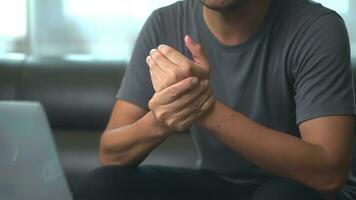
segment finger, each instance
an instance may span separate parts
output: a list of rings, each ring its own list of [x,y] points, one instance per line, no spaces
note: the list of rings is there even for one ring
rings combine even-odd
[[[152,80],[153,78],[153,74],[155,74],[154,63],[152,61],[151,57],[149,56],[146,57],[146,62],[149,68],[150,73],[151,77]]]
[[[176,119],[176,124],[172,124],[172,126],[177,128],[177,131],[183,131],[191,125],[198,118],[203,114],[201,113],[205,113],[207,109],[211,107],[214,101],[213,102],[214,99],[212,95],[212,91],[210,88],[204,92],[204,94],[199,97],[195,100],[193,101],[197,101],[197,106],[192,103],[172,116],[173,119]],[[200,110],[204,108],[204,112]]]
[[[176,65],[179,66],[186,65],[187,63],[191,63],[192,61],[175,49],[167,45],[163,44],[156,49],[160,52],[165,56],[172,62]]]
[[[201,45],[197,43],[194,42],[192,38],[188,35],[186,35],[185,38],[185,42],[186,46],[191,53],[194,60],[198,65],[204,66],[208,66],[210,64],[207,62],[207,58],[203,49]]]
[[[166,72],[166,71],[165,67],[163,67],[159,65],[158,66],[157,59],[158,61],[157,56],[158,58],[157,53],[158,51],[156,49],[152,49],[150,52],[150,58],[157,64],[155,65],[161,69],[161,71]]]
[[[162,71],[152,59],[149,55],[146,59],[146,63],[147,63],[150,69],[151,80],[154,88],[156,92],[158,92],[162,90],[163,88],[158,87],[155,83],[165,81],[163,80],[162,80],[165,75],[165,72]]]
[[[203,97],[201,97],[208,88],[208,81],[206,80],[204,80],[200,82],[199,87],[197,87],[193,89],[187,93],[183,95],[171,104],[168,106],[171,106],[171,109],[177,110],[177,112],[180,111],[188,109],[193,110],[198,110],[203,102],[201,102]]]
[[[160,92],[156,94],[158,99],[160,99],[160,104],[163,105],[168,104],[174,101],[181,96],[190,90],[198,86],[199,81],[198,80],[196,77],[190,77],[188,78],[187,78],[164,89]]]
[[[165,77],[165,72],[163,71],[162,70],[156,63],[152,58],[151,56],[148,56],[146,59],[147,64],[149,65],[150,71],[151,74],[155,74],[157,78],[158,77],[159,77],[161,81],[161,78]]]
[[[163,74],[167,72],[162,69],[152,57],[153,56],[147,56],[146,61],[146,62],[150,68],[151,69],[158,72],[162,75],[165,75]]]
[[[182,106],[175,109],[177,110],[176,117],[183,115],[181,116],[187,116],[195,112],[199,112],[205,103],[205,102],[209,100],[209,99],[212,95],[212,90],[208,87],[208,82],[209,81],[205,80],[203,86],[202,85],[202,90],[197,93],[199,95],[194,95],[196,96],[191,99],[188,100],[190,101],[185,102],[185,105],[180,105]],[[190,93],[194,91],[192,89],[192,91]]]
[[[155,91],[158,92],[162,90],[162,88],[161,88],[156,84],[154,83],[157,82],[162,82],[161,77],[162,76],[159,76],[155,73],[154,72],[150,72],[152,85],[153,86]]]
[[[156,73],[161,74],[159,75],[164,75],[164,70],[163,72],[160,68],[152,58],[151,56],[147,56],[146,58],[146,62],[150,69],[150,70],[155,72]]]
[[[176,118],[184,118],[188,117],[193,114],[199,112],[200,108],[201,105],[197,105],[196,101],[196,97],[194,100],[190,101],[186,101],[178,105],[174,105],[174,108],[171,107],[172,111],[173,109],[174,111],[173,117]]]
[[[176,122],[180,122],[181,120],[179,119],[186,119],[184,118],[191,116],[189,115],[195,114],[199,111],[200,105],[196,105],[192,103],[196,98],[197,99],[204,89],[205,89],[202,83],[199,86],[192,89],[187,92],[191,95],[188,97],[194,99],[194,100],[191,100],[187,98],[181,99],[183,98],[179,98],[174,101],[170,103],[165,105],[161,105],[161,109],[168,111],[170,112],[169,116],[170,116],[167,122],[166,122],[168,127],[174,127]],[[192,95],[191,94],[194,94],[194,96]]]
[[[151,53],[151,57],[155,62],[162,70],[166,72],[167,70],[174,69],[178,68],[178,66],[172,62],[164,55],[160,52],[156,50],[152,52]]]
[[[155,66],[152,64],[154,64],[153,60],[150,55],[146,57],[146,63],[150,69],[153,67]]]
[[[197,66],[197,70],[199,74],[199,77],[207,78],[211,75],[209,73],[210,71],[210,66],[208,62],[208,60],[204,51],[201,45],[197,43],[194,42],[190,36],[186,35],[185,38],[185,42],[187,49],[191,52],[194,62]]]
[[[202,92],[203,94],[194,99],[190,102],[188,102],[184,107],[180,107],[173,109],[178,111],[173,115],[173,117],[178,118],[185,118],[190,116],[190,115],[199,113],[201,110],[201,108],[210,97],[211,95],[212,97],[212,92],[210,89],[206,89],[208,90]]]
[[[201,108],[204,104],[207,100],[208,101],[209,98],[212,97],[212,93],[213,93],[211,89],[209,87],[203,94],[199,96],[199,97],[196,101],[195,105],[199,111],[200,109],[201,111]]]
[[[177,126],[176,128],[177,130],[175,131],[181,132],[186,130],[190,128],[193,123],[195,122],[198,117],[197,112],[196,112],[180,120],[180,122]]]
[[[199,111],[197,116],[200,117],[203,115],[212,108],[215,102],[215,98],[211,95],[207,101],[202,105]]]

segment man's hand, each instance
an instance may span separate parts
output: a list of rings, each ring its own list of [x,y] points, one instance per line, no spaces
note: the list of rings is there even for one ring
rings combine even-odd
[[[204,80],[199,82],[196,77],[189,77],[165,89],[160,92],[156,92],[152,98],[149,103],[149,107],[159,123],[158,125],[166,128],[170,131],[176,132],[180,132],[185,130],[190,127],[192,123],[194,123],[199,116],[209,110],[215,102],[210,87],[208,87],[208,80]]]
[[[185,36],[185,42],[187,47],[191,53],[193,57],[194,61],[193,61],[186,57],[176,50],[171,47],[167,45],[161,45],[156,49],[151,50],[150,54],[147,58],[146,61],[150,68],[150,72],[153,85],[156,92],[159,92],[171,85],[189,77],[198,77],[200,80],[209,79],[210,71],[210,67],[207,60],[204,52],[200,44],[195,43],[189,36]]]

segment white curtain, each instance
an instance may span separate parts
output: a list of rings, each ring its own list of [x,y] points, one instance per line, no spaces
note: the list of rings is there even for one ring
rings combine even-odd
[[[8,0],[0,3],[0,54],[9,53],[18,53],[39,55],[46,56],[56,56],[72,58],[88,58],[103,59],[128,60],[132,51],[135,40],[141,27],[151,12],[157,8],[171,4],[178,0],[62,0]],[[344,19],[348,26],[352,47],[352,54],[356,58],[356,12],[351,12],[356,10],[356,0],[315,0],[337,11]]]

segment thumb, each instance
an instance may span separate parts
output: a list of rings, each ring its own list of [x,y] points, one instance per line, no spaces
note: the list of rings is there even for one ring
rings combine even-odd
[[[193,59],[196,63],[202,67],[204,67],[208,68],[209,66],[209,64],[203,49],[202,50],[202,46],[199,44],[194,42],[192,38],[188,35],[186,35],[185,38],[185,42],[186,46],[191,53],[193,57]]]

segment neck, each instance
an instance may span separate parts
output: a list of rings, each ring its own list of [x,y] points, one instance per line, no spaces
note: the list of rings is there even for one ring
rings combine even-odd
[[[235,8],[234,10],[220,11],[213,10],[203,6],[203,16],[206,23],[208,27],[213,34],[222,44],[229,45],[237,45],[242,43],[246,41],[254,34],[258,31],[268,11],[271,0],[249,0]]]

